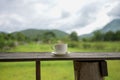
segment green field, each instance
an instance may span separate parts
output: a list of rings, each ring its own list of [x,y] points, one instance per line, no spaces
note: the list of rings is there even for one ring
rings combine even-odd
[[[33,62],[0,62],[0,80],[35,80],[35,63]],[[72,61],[43,61],[42,64],[41,74],[42,76],[42,80],[74,80],[73,64]],[[91,42],[93,43],[88,42],[86,43],[80,42],[78,46],[76,47],[69,47],[69,51],[72,52],[120,52],[120,42]],[[52,52],[52,51],[51,47],[54,45],[48,44],[43,44],[29,43],[31,44],[20,45],[8,51],[9,52]],[[118,80],[120,79],[119,74],[120,76],[120,61],[114,60],[116,61],[106,61],[108,62],[108,66],[109,76],[104,79],[106,80]]]

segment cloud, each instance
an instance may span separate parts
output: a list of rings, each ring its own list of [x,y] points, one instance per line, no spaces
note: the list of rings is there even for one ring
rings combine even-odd
[[[70,16],[70,13],[66,11],[62,11],[61,16],[61,18],[66,18]]]
[[[117,2],[114,4],[112,4],[116,7],[111,7],[113,8],[109,11],[108,15],[114,17],[120,17],[120,1],[118,2]]]
[[[78,34],[84,34],[88,32],[91,32],[96,29],[101,28],[110,21],[110,17],[120,17],[120,11],[119,13],[120,5],[120,1],[118,0],[89,0],[91,1],[85,0],[0,0],[0,31],[5,31],[10,32],[17,31],[30,28],[45,29],[58,29],[69,32],[74,31],[74,30],[78,32]],[[89,31],[87,30],[88,28],[89,30]],[[104,23],[103,21],[104,19]]]

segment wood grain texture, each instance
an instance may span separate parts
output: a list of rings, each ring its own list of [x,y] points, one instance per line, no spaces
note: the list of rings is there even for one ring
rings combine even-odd
[[[102,77],[100,73],[99,62],[82,62],[74,61],[74,68],[75,76],[75,80],[104,80],[104,78],[103,75]]]
[[[0,53],[0,59],[1,63],[3,61],[29,61],[44,60],[73,60],[86,61],[90,61],[105,60],[116,60],[120,59],[120,53],[88,53],[76,52],[78,53],[72,52],[72,53],[61,56],[56,56],[54,55],[50,52],[18,52],[16,53]]]

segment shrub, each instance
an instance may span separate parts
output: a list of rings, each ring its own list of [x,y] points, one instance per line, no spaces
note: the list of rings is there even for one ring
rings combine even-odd
[[[7,43],[9,47],[15,47],[15,42],[11,40],[10,39]]]
[[[5,46],[5,42],[2,38],[0,41],[0,49],[3,49]]]
[[[91,48],[91,45],[87,43],[85,43],[81,46],[85,49]]]
[[[68,46],[72,48],[74,48],[79,47],[79,46],[78,42],[70,42]]]
[[[101,44],[95,44],[93,47],[98,50],[100,50],[105,49],[105,45]]]

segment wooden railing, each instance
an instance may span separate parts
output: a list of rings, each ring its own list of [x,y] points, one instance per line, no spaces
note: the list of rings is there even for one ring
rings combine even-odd
[[[108,76],[107,66],[107,62],[104,60],[120,60],[120,53],[80,53],[82,52],[75,53],[75,52],[68,54],[60,56],[56,56],[49,52],[42,52],[34,53],[36,52],[18,53],[19,52],[15,53],[2,53],[1,51],[0,56],[0,62],[12,62],[16,61],[14,62],[23,61],[35,61],[36,63],[36,80],[41,80],[40,62],[42,61],[57,60],[73,60],[74,64],[74,70],[75,76],[75,80],[103,80],[105,76]]]

